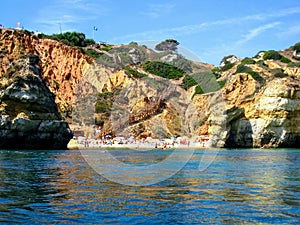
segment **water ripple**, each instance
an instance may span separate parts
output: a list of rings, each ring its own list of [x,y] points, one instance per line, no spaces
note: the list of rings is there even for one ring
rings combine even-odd
[[[187,165],[179,172],[167,180],[154,185],[137,187],[127,186],[109,181],[97,174],[85,161],[78,151],[0,151],[0,223],[27,224],[168,224],[300,224],[300,150],[282,150],[225,150],[220,152],[208,169],[199,172],[198,167],[202,152],[198,149]],[[151,157],[144,158],[142,154],[133,156],[134,162],[142,163],[149,163],[146,159],[154,161],[164,157],[156,150]],[[128,161],[131,156],[120,150],[115,150],[114,154]]]

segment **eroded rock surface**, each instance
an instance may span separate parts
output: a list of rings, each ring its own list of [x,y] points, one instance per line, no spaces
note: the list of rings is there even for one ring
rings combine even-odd
[[[25,56],[13,62],[8,68],[6,72],[0,79],[0,130],[0,148],[5,149],[66,149],[69,141],[72,137],[72,133],[67,123],[64,121],[59,113],[54,96],[46,85],[41,76],[41,72],[39,66],[39,57],[35,55],[25,55]]]

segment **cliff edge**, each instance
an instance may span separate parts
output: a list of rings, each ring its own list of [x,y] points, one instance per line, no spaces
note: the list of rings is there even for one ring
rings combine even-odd
[[[232,55],[224,57],[219,67],[189,60],[177,52],[170,50],[157,52],[135,42],[125,45],[111,45],[93,44],[85,47],[69,46],[59,41],[39,38],[30,32],[10,29],[0,29],[1,134],[3,141],[1,148],[44,148],[64,148],[72,136],[68,124],[75,128],[83,130],[85,126],[89,127],[89,132],[84,134],[94,138],[122,135],[132,136],[143,139],[148,137],[165,138],[184,136],[209,136],[211,147],[260,147],[264,148],[277,147],[300,147],[300,43],[296,44],[285,50],[279,51],[272,50],[259,52],[255,57],[239,58]],[[93,135],[92,130],[96,127],[101,131],[97,136]],[[91,52],[94,59],[86,53]]]
[[[39,65],[39,58],[35,55],[26,55],[21,58],[13,62],[8,68],[6,72],[0,79],[0,115],[0,137],[1,139],[0,148],[5,149],[67,149],[67,144],[73,135],[68,125],[62,118],[58,111],[54,96],[47,87],[42,79]]]
[[[239,59],[233,56],[228,57],[220,68],[218,75],[220,80],[226,81],[221,93],[224,99],[228,113],[218,123],[225,124],[226,128],[222,135],[216,134],[211,138],[215,138],[217,142],[222,143],[219,147],[257,147],[266,148],[289,147],[300,147],[300,77],[299,60],[295,46],[278,52],[273,50],[261,52],[252,58]],[[222,71],[227,64],[230,68]]]

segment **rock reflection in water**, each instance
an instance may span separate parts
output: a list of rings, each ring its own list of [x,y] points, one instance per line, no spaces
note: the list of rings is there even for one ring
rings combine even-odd
[[[100,176],[88,165],[77,151],[0,151],[0,221],[6,223],[57,223],[72,224],[76,223],[125,224],[178,224],[182,223],[187,224],[235,224],[239,223],[268,224],[280,223],[285,224],[298,224],[300,217],[300,190],[299,169],[300,150],[294,150],[266,150],[262,151],[252,150],[225,150],[220,152],[210,167],[199,173],[198,166],[204,150],[197,150],[185,168],[169,179],[151,186],[137,187],[127,186],[112,182]],[[136,155],[134,159],[140,163],[144,160]],[[147,159],[158,159],[162,156],[153,156]],[[122,156],[123,152],[117,155]]]

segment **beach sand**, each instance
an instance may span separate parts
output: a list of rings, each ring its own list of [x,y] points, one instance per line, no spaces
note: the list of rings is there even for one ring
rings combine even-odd
[[[95,149],[139,149],[143,150],[150,149],[163,149],[161,150],[173,149],[182,148],[180,149],[191,148],[205,148],[209,147],[209,143],[207,142],[201,142],[189,140],[186,143],[182,144],[174,142],[173,143],[157,140],[153,140],[150,142],[138,141],[131,143],[119,143],[113,142],[107,141],[109,142],[103,143],[102,141],[94,140],[95,139],[88,140],[90,139],[84,140],[79,140],[71,139],[68,145],[68,149],[73,150]]]

